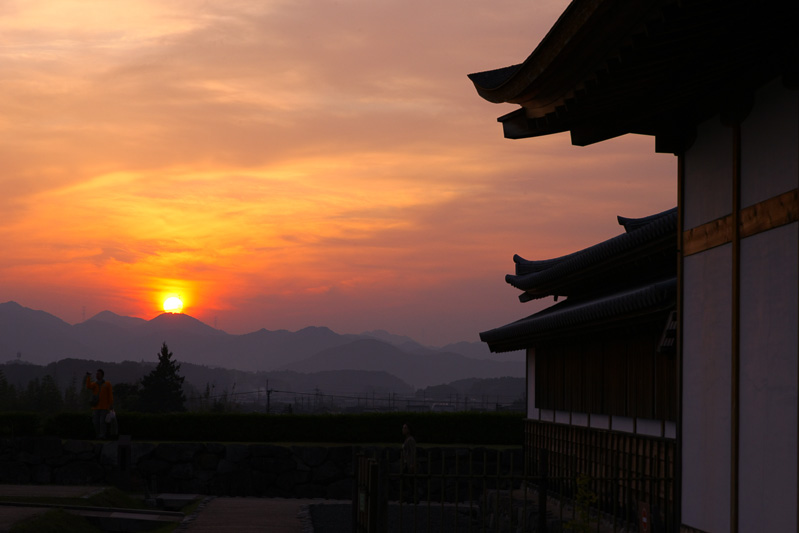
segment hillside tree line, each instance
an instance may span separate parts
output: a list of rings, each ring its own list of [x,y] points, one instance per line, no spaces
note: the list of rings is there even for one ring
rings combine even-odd
[[[112,383],[115,409],[131,412],[155,413],[182,412],[186,410],[186,396],[184,392],[184,378],[179,374],[180,366],[164,342],[158,355],[158,363],[155,369],[138,381],[133,383]],[[55,379],[49,374],[41,378],[32,378],[25,387],[17,387],[10,383],[0,366],[0,411],[26,411],[44,413],[89,411],[91,393],[85,386],[84,380],[74,376],[62,392]]]

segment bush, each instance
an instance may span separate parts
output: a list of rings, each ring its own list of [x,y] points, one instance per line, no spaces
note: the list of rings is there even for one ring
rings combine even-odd
[[[41,429],[42,415],[40,414],[28,412],[2,412],[0,415],[0,436],[7,437],[17,437],[38,435]]]
[[[82,440],[93,438],[95,434],[92,422],[91,414],[88,410],[82,413],[66,412],[58,413],[44,418],[41,425],[43,434],[51,436],[57,436],[63,438],[81,439]]]

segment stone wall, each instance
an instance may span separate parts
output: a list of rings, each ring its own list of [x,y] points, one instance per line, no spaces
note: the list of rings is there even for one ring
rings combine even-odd
[[[350,499],[352,494],[352,446],[325,447],[319,446],[280,446],[265,444],[180,443],[116,442],[92,442],[44,437],[0,439],[0,483],[15,484],[111,484],[142,492],[159,493],[192,493],[241,496],[317,497],[336,499]]]

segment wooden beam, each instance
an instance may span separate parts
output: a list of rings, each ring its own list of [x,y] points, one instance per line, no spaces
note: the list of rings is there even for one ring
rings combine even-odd
[[[732,242],[732,216],[728,215],[683,232],[683,256],[689,256],[719,246]]]
[[[741,238],[749,237],[799,220],[799,189],[795,189],[745,208],[740,211],[739,228]],[[728,215],[683,232],[683,255],[687,256],[732,242],[733,228],[733,220],[732,215]]]
[[[799,220],[799,189],[793,190],[741,210],[741,237],[744,238]]]

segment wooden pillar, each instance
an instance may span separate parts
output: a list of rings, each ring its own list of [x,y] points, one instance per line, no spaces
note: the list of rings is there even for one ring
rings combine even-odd
[[[686,237],[684,231],[684,215],[685,203],[684,199],[685,181],[685,156],[682,152],[678,157],[677,165],[678,183],[677,187],[678,201],[677,233],[678,237],[677,292],[676,308],[678,317],[676,337],[676,352],[675,363],[677,367],[676,406],[676,440],[673,464],[674,474],[674,482],[673,486],[674,496],[673,502],[674,508],[674,531],[679,531],[682,523],[681,511],[682,491],[683,419],[683,343],[684,289],[684,250]]]
[[[733,125],[733,134],[732,197],[733,201],[732,218],[732,272],[731,331],[732,335],[731,344],[731,446],[730,529],[731,533],[738,533],[739,465],[740,409],[740,281],[741,239],[740,230],[741,192],[741,128],[739,122]]]

